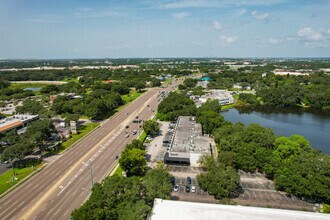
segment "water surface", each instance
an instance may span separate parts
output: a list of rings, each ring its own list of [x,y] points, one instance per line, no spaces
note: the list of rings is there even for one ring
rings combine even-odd
[[[325,153],[330,154],[330,115],[323,114],[319,114],[297,110],[289,109],[285,112],[284,110],[279,111],[267,109],[259,110],[252,110],[244,111],[235,109],[231,109],[228,111],[220,113],[225,119],[234,123],[241,122],[247,125],[254,123],[273,129],[277,135],[289,136],[293,134],[298,134],[306,137],[310,141],[312,148],[319,149]]]

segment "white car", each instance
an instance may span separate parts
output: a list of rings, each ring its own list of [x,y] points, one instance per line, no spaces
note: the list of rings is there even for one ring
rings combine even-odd
[[[126,134],[125,137],[128,138],[129,136],[129,134]]]
[[[179,188],[179,185],[176,184],[173,189],[175,191],[173,192],[178,192]]]
[[[191,187],[191,192],[194,193],[196,192],[196,187],[194,186]]]

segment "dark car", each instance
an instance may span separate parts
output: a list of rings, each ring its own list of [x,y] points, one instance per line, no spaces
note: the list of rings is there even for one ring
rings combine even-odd
[[[190,185],[186,185],[186,189],[185,187],[187,193],[191,192],[190,191]]]
[[[173,186],[175,185],[175,177],[171,177],[170,181]]]
[[[116,160],[120,157],[117,155],[113,158]]]
[[[191,182],[191,178],[189,177],[188,176],[186,180],[187,184],[189,184],[190,186]]]

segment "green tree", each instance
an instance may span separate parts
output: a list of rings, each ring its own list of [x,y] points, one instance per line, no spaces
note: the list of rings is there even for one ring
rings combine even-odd
[[[147,166],[146,167],[147,163],[145,156],[145,152],[146,151],[135,148],[131,149],[125,149],[122,153],[120,157],[119,162],[120,166],[126,171],[127,171],[128,175],[141,175],[145,173]]]
[[[197,109],[194,102],[188,97],[182,94],[174,92],[172,92],[159,104],[158,109],[158,117],[162,120],[166,120],[168,121],[175,120],[180,116],[194,116],[196,115],[196,111]]]
[[[204,133],[207,134],[212,134],[215,130],[216,129],[220,127],[224,121],[224,118],[220,114],[213,111],[206,111],[201,114],[200,115],[197,119],[198,122],[201,123],[203,130]]]
[[[145,150],[146,148],[146,147],[143,142],[137,139],[135,139],[130,142],[132,143],[127,144],[125,148],[125,149],[129,149],[129,150],[134,148],[142,150]]]
[[[155,136],[159,130],[159,125],[156,121],[152,120],[147,120],[149,121],[145,121],[143,125],[143,129],[146,133],[148,135]]]
[[[144,178],[143,184],[146,189],[146,197],[149,204],[152,204],[155,198],[168,199],[170,198],[170,195],[172,191],[172,185],[170,182],[170,178],[172,177],[165,169],[161,168],[155,168],[147,172],[146,176]]]
[[[223,164],[216,162],[210,168],[207,173],[202,173],[197,175],[197,179],[200,186],[204,191],[208,191],[210,194],[214,195],[216,199],[221,199],[230,197],[231,194],[237,189],[240,179],[239,175],[238,174],[232,167],[228,166],[227,167]]]
[[[16,108],[16,112],[21,114],[28,113],[36,115],[43,107],[40,103],[34,100],[28,99],[27,99],[23,101],[22,106],[17,106]]]

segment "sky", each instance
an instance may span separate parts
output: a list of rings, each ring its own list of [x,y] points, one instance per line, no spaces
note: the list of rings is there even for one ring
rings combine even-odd
[[[65,58],[91,58],[186,57],[231,57],[235,58],[244,57],[330,57],[330,0],[0,0],[0,59],[9,58],[29,58],[42,59]]]

